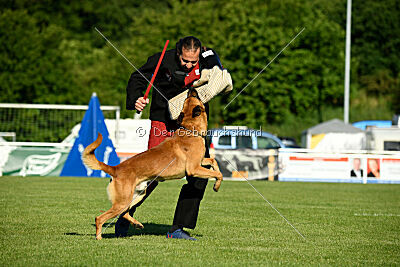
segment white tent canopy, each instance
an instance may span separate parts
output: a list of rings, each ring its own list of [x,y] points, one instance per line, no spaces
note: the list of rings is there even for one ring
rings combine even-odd
[[[342,121],[338,119],[334,119],[322,123],[312,127],[306,130],[302,133],[302,142],[304,147],[314,149],[321,151],[332,151],[355,150],[362,150],[366,148],[366,139],[364,131],[349,124],[347,124]]]

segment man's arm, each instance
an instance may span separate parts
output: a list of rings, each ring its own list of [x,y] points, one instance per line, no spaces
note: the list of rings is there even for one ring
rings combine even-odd
[[[153,73],[156,67],[158,60],[162,53],[158,53],[148,58],[147,62],[143,66],[139,68],[140,73],[137,71],[131,74],[126,90],[127,94],[126,101],[126,109],[130,110],[134,110],[136,102],[140,97],[143,97],[145,91]],[[147,80],[141,75],[144,74]]]
[[[214,50],[210,48],[204,48],[204,49],[200,55],[201,69],[211,69],[215,66],[217,66],[222,70],[223,68],[218,55],[215,50]]]

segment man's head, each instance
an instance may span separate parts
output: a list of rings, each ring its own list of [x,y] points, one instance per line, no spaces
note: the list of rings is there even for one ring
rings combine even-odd
[[[360,170],[360,168],[361,162],[359,158],[354,158],[353,163],[353,169],[356,170]]]
[[[370,169],[372,171],[379,171],[379,165],[377,159],[368,159],[369,170]]]
[[[191,71],[198,63],[199,60],[199,56],[201,48],[201,44],[200,40],[195,37],[191,36],[190,36],[180,39],[179,41],[176,45],[176,49],[179,61],[184,70],[187,72]]]

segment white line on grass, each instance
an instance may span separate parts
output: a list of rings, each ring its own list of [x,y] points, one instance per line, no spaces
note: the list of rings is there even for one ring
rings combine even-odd
[[[400,214],[388,214],[372,213],[374,214],[370,213],[371,214],[365,213],[355,213],[354,216],[359,216],[374,217],[382,216],[389,217],[400,217]]]
[[[102,235],[102,234],[116,219],[117,218],[128,208],[135,199],[136,198],[134,198],[118,216],[117,216],[106,226],[102,228],[102,232],[97,236],[96,235],[96,240],[98,236]],[[148,186],[158,178],[163,172],[166,169],[177,159],[175,158],[157,175],[150,183],[148,183],[145,189],[140,192],[142,192],[146,190]],[[139,193],[136,197],[140,195]],[[128,210],[127,212],[129,212]]]
[[[235,170],[238,174],[239,173],[247,182],[269,205],[285,220],[305,241],[306,239],[303,234],[293,226],[293,224],[288,221],[284,215],[282,215],[282,213],[272,205],[272,203],[265,198],[249,181],[249,180],[244,177],[235,167],[231,162],[222,155],[222,156]]]

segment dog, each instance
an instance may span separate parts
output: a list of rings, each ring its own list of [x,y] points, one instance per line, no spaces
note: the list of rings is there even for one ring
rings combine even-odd
[[[205,158],[205,142],[204,137],[207,132],[207,116],[204,105],[201,101],[196,90],[192,88],[188,93],[183,109],[177,120],[180,129],[176,130],[173,136],[167,138],[157,146],[134,156],[116,166],[110,166],[97,160],[94,153],[96,148],[102,143],[102,135],[99,133],[98,137],[93,143],[86,147],[82,155],[83,162],[89,167],[96,170],[101,170],[109,174],[112,178],[107,188],[109,198],[112,203],[112,207],[107,211],[95,218],[96,230],[96,239],[100,240],[102,232],[102,225],[108,220],[122,214],[134,227],[143,228],[142,224],[127,213],[133,204],[133,198],[136,186],[144,181],[153,180],[163,181],[165,180],[180,179],[186,176],[191,176],[206,179],[217,178],[213,188],[216,192],[219,190],[223,177],[220,171],[216,160],[211,158]],[[208,169],[203,166],[211,166],[213,169]]]

